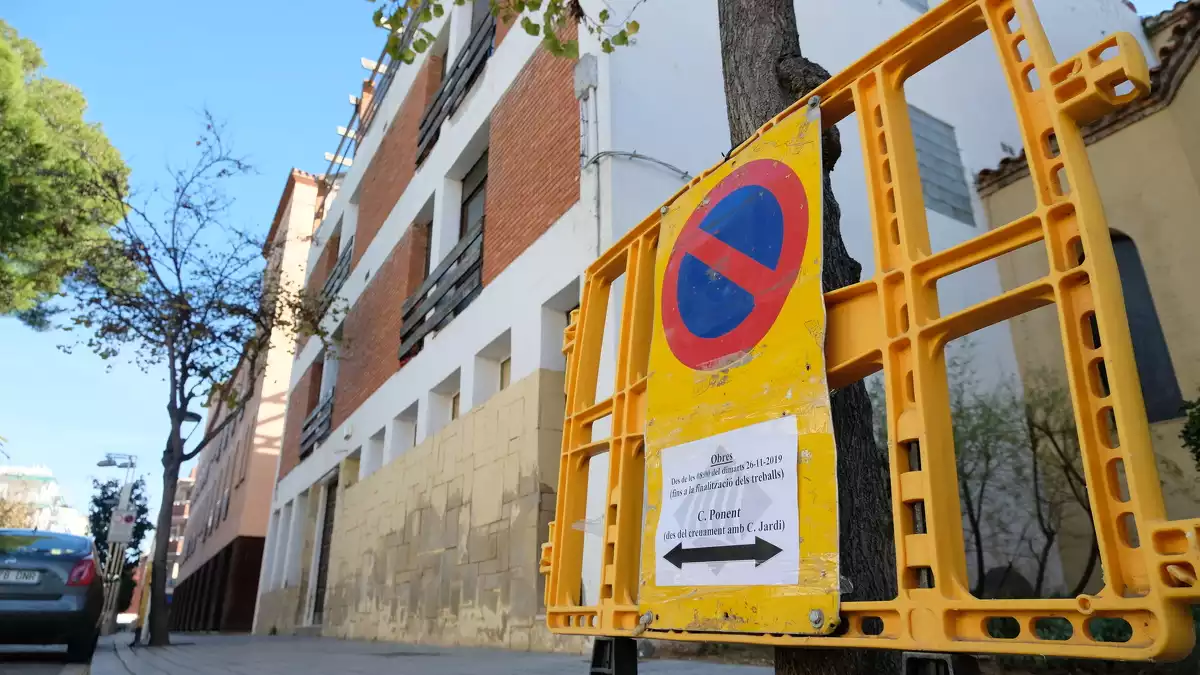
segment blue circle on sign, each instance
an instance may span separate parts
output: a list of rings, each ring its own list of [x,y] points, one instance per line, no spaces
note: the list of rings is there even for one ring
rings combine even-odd
[[[775,269],[779,262],[784,236],[784,218],[779,202],[766,186],[750,185],[736,189],[719,201],[704,218],[698,228],[730,247],[768,269]],[[728,334],[744,322],[755,309],[755,295],[688,252],[680,261],[677,299],[680,317],[687,329],[700,338],[712,339]]]

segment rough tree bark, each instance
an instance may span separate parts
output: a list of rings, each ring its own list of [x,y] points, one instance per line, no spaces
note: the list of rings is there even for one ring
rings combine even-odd
[[[162,492],[155,534],[154,553],[152,563],[149,617],[149,645],[154,646],[165,646],[169,644],[169,608],[166,601],[167,558],[171,532],[174,500],[183,453],[182,425],[185,412],[172,405],[170,412],[171,428],[162,459],[163,470]]]
[[[793,0],[721,0],[718,5],[724,81],[732,146],[736,146],[750,136],[757,128],[828,78],[828,71],[801,55]],[[894,548],[887,458],[872,437],[870,401],[863,382],[832,392],[831,403],[837,449],[842,575],[854,589],[842,599],[891,599],[895,594]],[[778,675],[872,675],[900,672],[898,653],[882,650],[812,650],[778,648],[775,657],[775,668]],[[824,287],[827,291],[860,281],[861,265],[849,256],[840,233],[840,207],[833,194],[829,175],[841,153],[839,131],[832,126],[823,134],[824,190],[823,211]]]

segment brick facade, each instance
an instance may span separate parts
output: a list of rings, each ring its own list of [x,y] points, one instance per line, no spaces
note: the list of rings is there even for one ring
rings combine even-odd
[[[424,279],[428,232],[426,227],[411,226],[384,263],[373,273],[370,283],[347,314],[343,326],[344,350],[339,362],[332,421],[335,429],[401,366],[399,355],[403,303],[419,286]]]
[[[430,55],[423,65],[405,99],[399,108],[362,178],[359,189],[359,208],[352,265],[356,265],[415,174],[418,133],[421,118],[440,85],[443,57]]]
[[[278,481],[288,474],[300,461],[300,441],[304,419],[308,412],[305,408],[314,390],[315,375],[323,365],[319,359],[311,365],[301,377],[289,396],[286,414],[283,438],[281,442]]]
[[[574,61],[553,56],[540,47],[495,108],[491,120],[490,135],[488,188],[484,242],[483,283],[489,283],[555,222],[579,199],[579,115],[573,87]],[[574,39],[576,30],[572,29],[562,39]]]

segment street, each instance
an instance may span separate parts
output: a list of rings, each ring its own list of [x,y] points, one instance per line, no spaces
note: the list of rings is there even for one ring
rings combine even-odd
[[[379,675],[383,674],[412,675],[434,671],[448,675],[586,675],[589,661],[583,656],[376,642],[352,641],[323,638],[173,635],[173,645],[164,649],[128,648],[129,635],[124,635],[102,640],[91,667],[64,664],[61,650],[7,647],[0,651],[0,675],[209,675],[229,673],[240,675]],[[691,661],[651,660],[639,663],[639,673],[661,675],[766,675],[768,668],[722,665]]]

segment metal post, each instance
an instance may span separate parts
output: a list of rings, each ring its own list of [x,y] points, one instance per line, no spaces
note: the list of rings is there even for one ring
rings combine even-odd
[[[103,607],[100,620],[100,631],[103,636],[115,632],[118,607],[116,607],[124,564],[124,558],[126,542],[110,542],[108,546],[108,556],[104,571],[105,593]],[[119,466],[126,469],[125,477],[114,512],[125,512],[130,504],[136,458],[131,455],[118,455],[110,452],[104,461],[97,465],[103,467]],[[115,461],[119,458],[124,461],[119,464]]]
[[[108,555],[104,571],[105,592],[103,608],[101,615],[101,633],[105,635],[111,634],[115,627],[115,607],[119,591],[121,573],[124,554],[123,545],[114,543],[108,545]]]
[[[593,651],[589,675],[638,675],[638,666],[637,641],[633,638],[619,637],[595,637],[593,645]]]
[[[904,652],[902,657],[903,663],[902,675],[979,675],[980,671],[976,657],[968,654],[953,654],[910,652]]]

